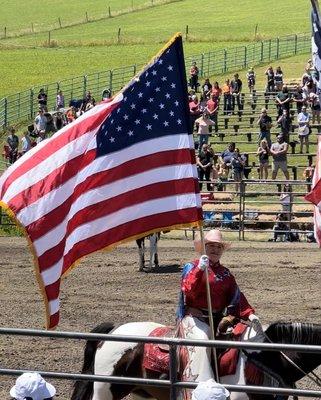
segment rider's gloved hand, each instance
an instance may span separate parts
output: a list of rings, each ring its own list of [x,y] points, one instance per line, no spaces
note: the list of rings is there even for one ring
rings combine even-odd
[[[209,259],[207,255],[202,255],[199,260],[198,267],[200,269],[203,271],[207,268],[208,268],[209,264]]]
[[[261,323],[259,319],[255,314],[251,314],[248,318],[249,320],[252,324],[255,330],[262,330],[262,328]]]

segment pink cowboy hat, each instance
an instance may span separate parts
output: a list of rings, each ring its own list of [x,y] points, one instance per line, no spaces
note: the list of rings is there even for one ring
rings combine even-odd
[[[221,243],[223,246],[225,251],[231,247],[231,244],[223,241],[222,234],[220,230],[216,229],[212,229],[205,234],[204,239],[205,244],[208,243]],[[194,241],[194,247],[196,251],[197,252],[201,254],[203,252],[201,239],[199,233],[196,233],[196,235]]]

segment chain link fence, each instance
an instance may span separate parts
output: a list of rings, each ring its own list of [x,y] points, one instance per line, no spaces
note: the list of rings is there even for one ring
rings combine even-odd
[[[0,126],[3,130],[9,125],[25,120],[33,119],[38,108],[37,96],[40,89],[44,88],[48,96],[48,109],[54,109],[57,92],[62,89],[67,104],[73,99],[82,99],[86,91],[90,90],[96,99],[100,99],[103,91],[107,89],[113,94],[118,91],[143,67],[142,63],[133,65],[99,72],[87,75],[74,77],[57,82],[34,86],[28,90],[10,95],[0,100]],[[200,71],[200,78],[222,74],[262,63],[276,60],[298,54],[308,53],[311,48],[311,34],[301,34],[299,35],[290,35],[252,43],[246,46],[242,46],[189,56],[184,59],[188,68],[192,61],[196,61]]]

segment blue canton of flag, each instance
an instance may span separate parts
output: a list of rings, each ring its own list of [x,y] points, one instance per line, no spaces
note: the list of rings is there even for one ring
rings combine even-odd
[[[185,80],[183,76],[182,66],[177,61],[179,48],[176,42],[157,58],[122,91],[123,98],[116,109],[109,115],[101,126],[97,134],[97,157],[119,150],[136,143],[163,136],[186,133],[190,133],[187,92]]]
[[[315,68],[317,72],[317,78],[316,76],[318,90],[320,93],[321,86],[321,82],[320,78],[321,74],[321,33],[320,16],[318,4],[316,0],[311,0],[312,8],[311,18],[312,26],[312,51],[313,63]]]

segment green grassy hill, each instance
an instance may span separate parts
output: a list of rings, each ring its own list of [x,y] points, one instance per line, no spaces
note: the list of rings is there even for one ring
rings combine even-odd
[[[1,74],[7,78],[0,81],[0,97],[29,87],[36,84],[58,80],[73,76],[147,61],[175,31],[185,31],[185,26],[189,25],[189,36],[185,46],[186,55],[210,51],[214,49],[239,45],[255,40],[255,30],[257,26],[256,40],[283,35],[304,32],[310,30],[309,11],[309,3],[305,0],[286,0],[270,0],[267,4],[266,0],[231,0],[227,2],[223,0],[196,2],[192,0],[183,0],[168,4],[160,4],[154,7],[94,22],[85,23],[71,27],[51,31],[51,42],[52,48],[48,46],[48,33],[39,33],[0,40]],[[89,16],[97,18],[106,14],[108,5],[122,9],[150,4],[152,0],[89,0],[77,1],[77,7],[60,0],[53,3],[48,0],[31,0],[22,5],[19,0],[8,2],[0,0],[1,13],[0,18],[0,37],[2,25],[17,30],[30,26],[31,22],[42,21],[46,20],[49,27],[60,15],[62,20],[69,22],[83,20],[87,9]],[[121,27],[120,43],[117,43],[117,31]]]

